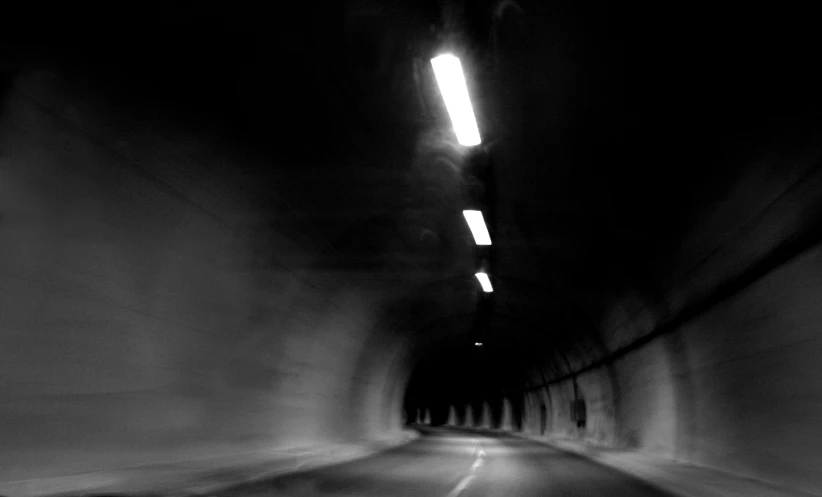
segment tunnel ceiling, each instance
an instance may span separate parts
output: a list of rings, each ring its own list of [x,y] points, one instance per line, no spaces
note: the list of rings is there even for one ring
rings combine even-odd
[[[520,380],[538,366],[545,379],[560,377],[609,352],[605,322],[615,306],[628,316],[645,307],[664,308],[667,293],[702,254],[681,253],[681,240],[698,229],[701,220],[751,161],[774,155],[807,137],[808,122],[796,123],[796,116],[811,116],[819,101],[809,31],[802,26],[770,37],[783,20],[753,7],[608,3],[559,1],[389,2],[364,0],[333,4],[325,8],[291,5],[264,11],[244,10],[226,5],[183,7],[141,5],[137,13],[112,12],[114,23],[64,26],[57,23],[4,43],[4,50],[22,60],[35,58],[66,74],[76,87],[132,119],[163,115],[169,128],[206,134],[255,160],[258,166],[215,171],[242,188],[270,215],[266,223],[326,248],[307,264],[338,279],[363,282],[386,299],[381,325],[404,338],[430,372],[475,369],[484,356]],[[493,158],[491,234],[494,240],[494,296],[481,297],[471,276],[477,266],[471,236],[461,217],[472,176],[465,173],[466,152],[455,145],[427,60],[442,46],[455,46],[463,54],[481,129]],[[479,328],[486,343],[482,356],[472,346]]]

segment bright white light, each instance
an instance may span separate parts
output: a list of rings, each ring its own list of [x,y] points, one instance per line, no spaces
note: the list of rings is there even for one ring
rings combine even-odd
[[[480,144],[481,140],[472,108],[459,58],[450,54],[445,54],[431,59],[436,79],[447,108],[458,142],[465,146],[472,146]]]
[[[490,280],[487,274],[483,272],[479,272],[475,274],[475,275],[481,285],[484,292],[488,293],[493,292],[493,288],[491,284]]]
[[[475,210],[464,210],[463,214],[475,239],[476,245],[491,245],[492,243],[481,211]]]
[[[475,344],[474,345],[478,347],[481,347],[483,344],[480,342],[475,342]]]

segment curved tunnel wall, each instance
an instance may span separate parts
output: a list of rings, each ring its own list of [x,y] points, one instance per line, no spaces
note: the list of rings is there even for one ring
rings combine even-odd
[[[289,220],[287,211],[266,216],[240,180],[231,176],[249,159],[202,136],[192,136],[167,124],[131,122],[95,102],[84,101],[52,74],[34,73],[19,78],[4,101],[0,124],[0,420],[0,482],[58,476],[153,463],[235,455],[257,450],[283,449],[357,440],[399,430],[404,364],[395,362],[399,350],[390,333],[375,337],[382,297],[367,280],[316,265],[320,244]],[[268,198],[278,195],[275,189],[264,192]]]
[[[725,237],[721,246],[668,295],[672,316],[681,311],[691,315],[641,346],[576,376],[579,397],[586,401],[587,425],[578,428],[569,411],[574,397],[573,378],[531,389],[526,395],[525,430],[530,433],[539,434],[540,408],[546,406],[548,435],[585,440],[597,444],[638,450],[649,455],[718,469],[730,473],[812,493],[822,492],[818,471],[822,463],[818,449],[822,440],[819,399],[822,391],[819,299],[822,294],[822,247],[819,243],[819,190],[822,178],[812,159],[788,168],[756,166],[683,246],[707,246],[721,233]],[[606,333],[612,350],[663,325],[665,313],[648,306],[621,328]],[[773,173],[782,178],[777,187],[762,188],[762,179]],[[708,303],[689,313],[688,303],[701,300]]]

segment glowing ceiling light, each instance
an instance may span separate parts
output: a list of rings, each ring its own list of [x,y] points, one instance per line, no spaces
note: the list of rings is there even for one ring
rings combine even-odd
[[[493,288],[491,284],[490,280],[487,274],[483,272],[479,272],[475,274],[475,275],[479,282],[484,292],[488,293],[493,292]]]
[[[444,54],[431,59],[436,79],[443,98],[459,143],[465,146],[479,145],[481,141],[459,58],[450,54]]]
[[[475,342],[474,346],[475,345],[477,347],[481,347],[483,344],[480,342]]]
[[[470,228],[477,245],[491,245],[492,243],[481,211],[475,210],[464,210],[463,214]]]

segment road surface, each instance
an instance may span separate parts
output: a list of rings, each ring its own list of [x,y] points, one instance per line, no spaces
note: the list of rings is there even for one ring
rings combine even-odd
[[[501,434],[442,429],[425,430],[420,438],[406,445],[363,459],[335,466],[293,474],[235,488],[219,495],[232,497],[249,496],[272,496],[305,497],[313,496],[456,497],[534,497],[539,496],[564,497],[671,497],[669,494],[615,470],[601,466],[579,456],[563,452],[535,442]]]

